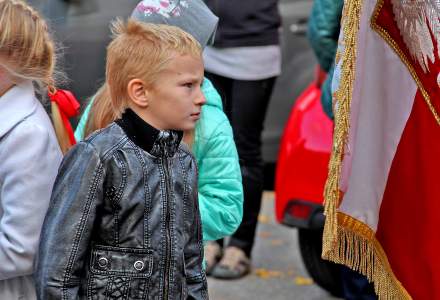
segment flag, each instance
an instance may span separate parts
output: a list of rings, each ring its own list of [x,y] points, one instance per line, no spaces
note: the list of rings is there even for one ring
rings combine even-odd
[[[380,299],[440,299],[440,256],[437,252],[440,247],[440,186],[439,182],[440,162],[440,59],[438,43],[440,39],[439,0],[345,0],[333,87],[335,122],[333,148],[325,191],[325,207],[326,221],[323,240],[323,258],[346,265],[368,277],[373,283]]]

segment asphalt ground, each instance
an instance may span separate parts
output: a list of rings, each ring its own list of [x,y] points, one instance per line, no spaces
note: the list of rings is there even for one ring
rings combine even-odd
[[[256,240],[253,252],[253,268],[251,274],[239,280],[231,281],[220,280],[209,278],[208,283],[210,298],[212,300],[236,300],[240,299],[265,300],[334,300],[339,299],[331,296],[325,291],[318,287],[308,275],[302,262],[299,250],[297,238],[297,231],[278,224],[275,220],[274,215],[274,196],[273,192],[265,192],[263,196],[262,210],[260,214]]]

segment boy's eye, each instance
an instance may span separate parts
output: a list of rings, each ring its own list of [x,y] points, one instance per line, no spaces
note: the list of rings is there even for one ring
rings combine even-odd
[[[185,83],[184,86],[188,88],[191,88],[195,85],[191,82],[187,82],[189,83]]]

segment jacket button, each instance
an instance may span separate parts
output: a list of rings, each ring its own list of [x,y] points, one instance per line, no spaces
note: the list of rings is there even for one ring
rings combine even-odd
[[[108,263],[108,259],[104,257],[100,257],[98,260],[98,263],[99,267],[103,268],[107,267]]]
[[[134,266],[134,268],[138,271],[142,271],[144,267],[144,262],[142,261],[136,261],[133,266]]]

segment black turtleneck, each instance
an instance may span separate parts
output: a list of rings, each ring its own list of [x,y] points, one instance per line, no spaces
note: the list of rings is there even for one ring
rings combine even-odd
[[[141,118],[132,110],[128,108],[126,109],[121,118],[115,121],[124,131],[130,139],[138,146],[151,154],[157,155],[159,153],[151,153],[157,151],[159,140],[165,140],[166,144],[172,147],[168,149],[168,152],[170,149],[174,152],[180,143],[183,136],[183,132],[171,130],[167,131],[161,131],[155,128],[146,122]],[[168,153],[172,155],[173,153]]]

